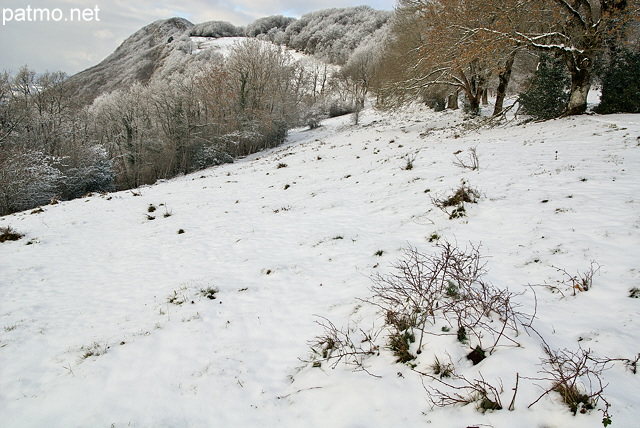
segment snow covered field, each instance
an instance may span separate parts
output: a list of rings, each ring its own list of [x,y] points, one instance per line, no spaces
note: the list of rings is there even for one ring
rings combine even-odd
[[[415,370],[428,372],[435,358],[450,359],[459,373],[500,386],[503,410],[480,413],[474,405],[433,408],[427,390],[438,385],[395,360],[387,345],[384,330],[377,339],[381,355],[364,358],[366,372],[347,364],[312,366],[308,342],[322,333],[318,316],[327,318],[337,326],[369,330],[383,327],[384,315],[363,300],[371,296],[372,275],[387,273],[409,245],[427,254],[436,250],[433,234],[462,248],[478,244],[489,270],[485,280],[515,292],[521,311],[537,315],[533,325],[552,349],[591,350],[596,357],[633,360],[640,352],[640,299],[629,297],[631,289],[640,285],[640,115],[586,116],[490,129],[465,129],[459,113],[411,109],[392,114],[365,110],[357,126],[347,117],[326,120],[318,130],[292,132],[286,145],[230,164],[143,188],[47,206],[39,213],[26,212],[0,218],[0,228],[9,226],[25,235],[20,241],[0,243],[0,427],[378,427],[401,426],[466,427],[602,427],[602,401],[595,410],[574,416],[554,392],[528,408],[550,385],[532,379],[541,376],[542,338],[523,329],[517,339],[521,346],[503,346],[475,367],[464,357],[469,347],[456,341],[455,334],[426,338]],[[634,427],[640,415],[640,377],[618,360],[602,373],[613,427]],[[482,194],[477,204],[466,204],[467,217],[452,219],[432,204],[432,197],[447,195],[463,180]],[[598,267],[590,290],[574,294],[561,269],[572,275],[587,271],[594,261]],[[475,146],[481,166],[477,172],[455,165],[456,156],[465,161]],[[518,374],[520,378],[513,412],[508,410]],[[204,294],[218,290],[213,300]]]

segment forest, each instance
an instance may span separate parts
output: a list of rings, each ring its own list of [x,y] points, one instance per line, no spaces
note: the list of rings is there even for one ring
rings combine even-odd
[[[25,65],[18,72],[0,72],[0,216],[58,201],[81,197],[89,193],[129,189],[234,160],[284,142],[290,128],[319,126],[323,118],[352,113],[356,117],[367,100],[383,110],[422,101],[434,109],[463,108],[472,121],[492,97],[492,117],[501,121],[509,111],[533,121],[586,113],[588,91],[597,86],[602,95],[596,113],[640,112],[639,0],[477,0],[400,0],[394,12],[377,11],[367,6],[320,10],[297,19],[281,16],[264,17],[243,28],[222,21],[184,25],[178,37],[168,36],[157,42],[157,64],[145,76],[94,97],[80,96],[79,82],[61,72],[39,73]],[[198,50],[198,38],[241,37],[224,53]]]

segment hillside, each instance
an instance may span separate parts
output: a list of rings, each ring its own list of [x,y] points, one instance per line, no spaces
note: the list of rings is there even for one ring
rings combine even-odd
[[[71,77],[68,82],[77,87],[78,95],[88,100],[92,100],[99,95],[106,92],[110,92],[118,88],[131,86],[134,82],[147,83],[154,73],[161,65],[162,59],[169,55],[175,46],[169,42],[179,37],[195,24],[181,18],[172,18],[164,20],[159,20],[148,25],[139,30],[126,39],[114,52],[98,64]]]
[[[92,196],[0,218],[0,228],[11,227],[25,237],[0,244],[0,352],[2,425],[8,427],[125,427],[298,426],[573,427],[602,427],[604,403],[575,417],[553,392],[528,408],[550,385],[541,363],[544,341],[553,349],[590,350],[595,357],[613,359],[602,374],[613,427],[633,427],[640,415],[640,379],[629,364],[640,352],[640,300],[629,295],[640,287],[638,266],[640,170],[640,118],[636,115],[584,116],[524,125],[509,124],[491,129],[470,127],[459,113],[410,108],[392,114],[365,110],[356,126],[346,116],[324,121],[320,129],[292,131],[285,145],[194,174],[129,191]],[[386,316],[368,301],[375,274],[388,275],[409,246],[434,255],[440,242],[463,248],[478,247],[488,268],[485,280],[501,290],[511,290],[519,310],[534,317],[534,330],[523,328],[507,342],[475,367],[464,357],[474,342],[459,343],[454,332],[426,336],[419,356],[417,342],[410,344],[416,370],[397,362],[387,344],[388,328],[372,339],[379,354],[363,356],[364,368],[333,360],[310,362],[310,342],[323,333],[320,316],[356,337],[359,331],[379,331]],[[435,359],[450,361],[467,380],[481,377],[497,388],[505,409],[479,413],[475,404],[433,407],[428,392],[445,387],[417,373],[430,372]],[[452,219],[432,203],[460,187],[462,180],[479,192],[477,204],[466,203],[466,217]],[[586,272],[595,267],[590,290],[577,293],[568,277]],[[480,168],[476,172],[454,164],[458,159],[467,164],[471,149],[476,147]],[[519,375],[514,411],[507,410]],[[446,326],[438,319],[434,332]]]
[[[267,40],[316,57],[320,60],[340,64],[344,64],[359,45],[382,35],[385,30],[384,26],[390,18],[392,12],[375,10],[367,6],[324,9],[303,15],[300,19],[272,16],[261,18],[244,28],[225,21],[212,21],[194,24],[183,18],[172,18],[155,21],[132,34],[110,55],[94,66],[70,77],[69,82],[75,89],[75,94],[88,103],[100,95],[119,89],[125,89],[136,83],[148,83],[153,77],[172,78],[188,71],[197,72],[218,62],[215,50],[206,50],[208,54],[193,56],[194,52],[202,53],[203,41],[246,36]]]

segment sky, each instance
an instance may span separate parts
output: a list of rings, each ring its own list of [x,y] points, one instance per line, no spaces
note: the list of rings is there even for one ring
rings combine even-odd
[[[2,0],[0,7],[2,12],[0,24],[0,71],[16,72],[24,64],[37,72],[52,71],[63,71],[70,75],[96,64],[110,54],[130,35],[153,21],[178,16],[188,19],[195,24],[212,20],[228,21],[236,25],[245,25],[260,17],[279,15],[298,17],[306,13],[327,8],[366,5],[382,10],[392,10],[397,0],[183,0],[85,0]]]

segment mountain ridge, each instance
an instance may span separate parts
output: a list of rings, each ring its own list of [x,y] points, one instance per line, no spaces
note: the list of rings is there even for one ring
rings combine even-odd
[[[78,95],[89,102],[102,93],[110,92],[120,87],[128,86],[136,82],[145,83],[149,81],[159,66],[161,60],[167,55],[172,41],[183,35],[186,31],[195,25],[184,18],[174,17],[155,21],[145,26],[131,35],[111,54],[97,64],[70,77],[68,82],[76,87]]]

